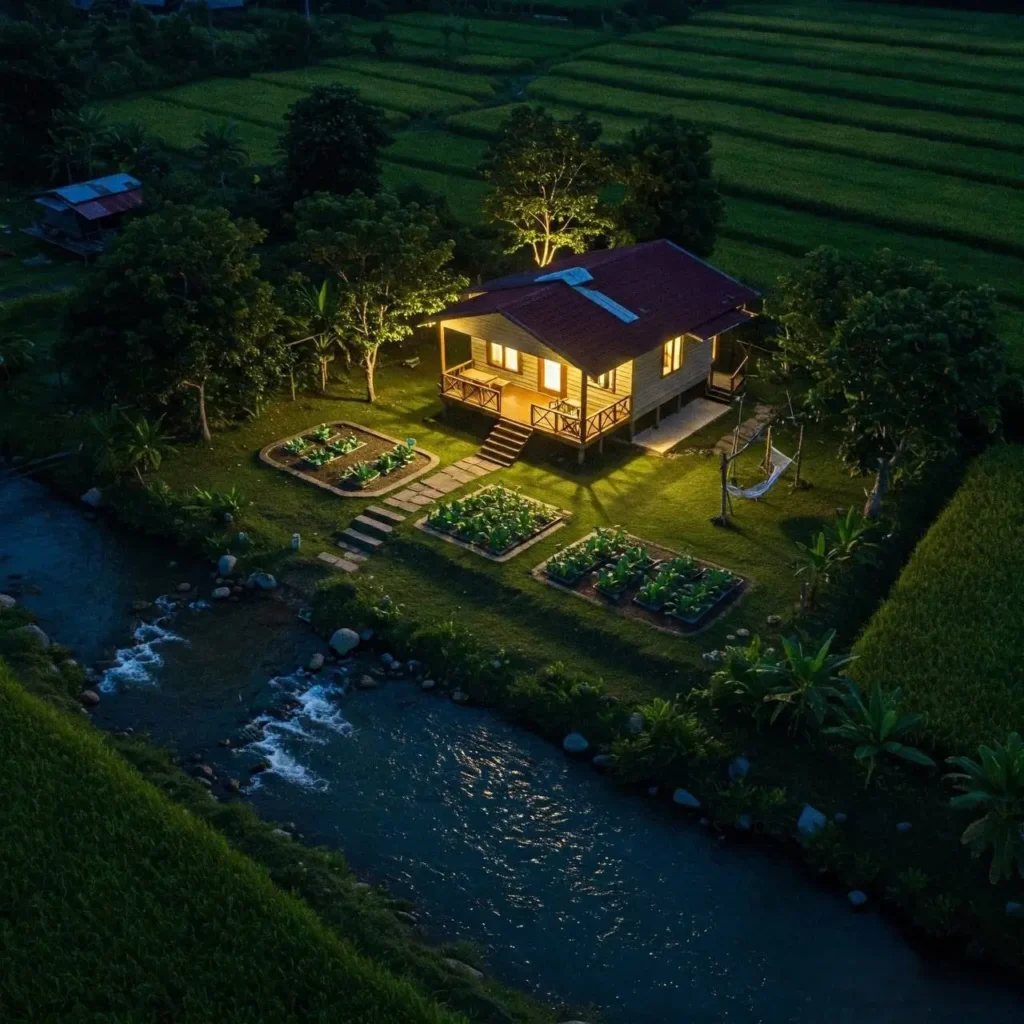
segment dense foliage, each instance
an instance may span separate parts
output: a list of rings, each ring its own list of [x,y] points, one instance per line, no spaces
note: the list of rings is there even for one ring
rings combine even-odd
[[[209,441],[209,409],[225,415],[257,410],[281,378],[284,357],[277,331],[281,313],[269,284],[258,278],[259,259],[253,251],[264,235],[252,222],[232,220],[224,210],[169,206],[129,224],[84,283],[70,306],[67,336],[60,348],[63,361],[85,393],[150,410],[168,407],[180,417],[185,393],[194,396],[193,428]]]
[[[992,449],[974,461],[960,490],[918,546],[890,596],[874,616],[855,648],[859,656],[850,671],[862,685],[898,683],[915,709],[926,713],[929,733],[947,749],[958,750],[999,739],[1008,725],[1024,719],[1024,691],[1018,641],[1024,562],[1024,448],[1006,444]]]

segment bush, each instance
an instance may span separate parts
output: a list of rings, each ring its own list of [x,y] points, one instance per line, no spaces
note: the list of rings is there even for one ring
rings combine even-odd
[[[507,695],[509,714],[516,720],[555,740],[559,740],[572,731],[582,732],[594,746],[611,740],[619,717],[615,704],[609,703],[600,680],[591,681],[558,662],[536,673],[519,675],[509,688]]]
[[[694,714],[658,697],[638,710],[645,718],[645,728],[639,735],[621,737],[612,746],[617,772],[627,781],[644,781],[652,779],[674,784],[684,780],[687,768],[721,754],[721,748]]]

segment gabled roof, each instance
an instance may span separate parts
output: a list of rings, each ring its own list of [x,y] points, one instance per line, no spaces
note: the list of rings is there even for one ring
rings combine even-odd
[[[119,173],[51,190],[40,195],[35,201],[54,210],[70,209],[89,220],[97,219],[140,206],[142,202],[142,182],[127,174]]]
[[[706,339],[753,318],[740,307],[758,298],[757,292],[665,239],[627,247],[597,251],[560,260],[543,269],[496,279],[471,290],[467,297],[437,315],[444,320],[492,314],[502,315],[593,377],[654,349],[673,337],[687,333]]]

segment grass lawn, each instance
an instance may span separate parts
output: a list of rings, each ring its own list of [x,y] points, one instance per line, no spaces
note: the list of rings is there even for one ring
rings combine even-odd
[[[371,1024],[456,1024],[466,1018],[446,1011],[415,986],[363,956],[323,925],[307,906],[275,886],[262,868],[230,848],[223,837],[143,781],[100,737],[24,692],[0,663],[0,784],[6,796],[0,827],[0,943],[5,951],[0,1013],[6,1021],[83,1020],[126,1021],[344,1021]]]

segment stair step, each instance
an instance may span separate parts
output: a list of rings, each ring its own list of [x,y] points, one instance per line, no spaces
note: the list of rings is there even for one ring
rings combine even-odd
[[[511,420],[503,419],[499,419],[497,426],[506,430],[528,437],[533,432],[531,428]]]
[[[527,442],[528,438],[511,435],[501,432],[496,428],[489,437],[488,440],[502,443],[509,447],[517,450],[521,450]]]
[[[366,561],[368,556],[351,545],[339,540],[335,545],[346,552],[346,556],[353,561],[358,562]]]
[[[481,449],[483,456],[503,468],[508,468],[513,464],[514,460],[495,452],[489,452]]]
[[[370,505],[364,510],[364,514],[372,513],[375,516],[396,523],[404,522],[406,517],[401,514],[380,506],[374,505]]]
[[[481,449],[478,456],[481,460],[489,464],[488,471],[492,471],[498,468],[508,468],[508,464],[496,458],[489,455]]]
[[[342,530],[342,536],[349,540],[367,547],[372,551],[377,549],[382,546],[384,542],[382,539],[365,534],[351,527]]]
[[[393,532],[394,527],[371,517],[364,515],[359,515],[354,518],[353,522],[358,524],[362,527],[377,531],[387,536]]]
[[[354,572],[359,570],[359,565],[353,561],[343,557],[336,556],[327,552],[321,552],[317,558],[337,569],[348,572]]]
[[[506,441],[499,437],[497,438],[492,435],[484,442],[483,448],[490,447],[508,451],[511,455],[517,455],[521,452],[523,445],[516,446]]]

